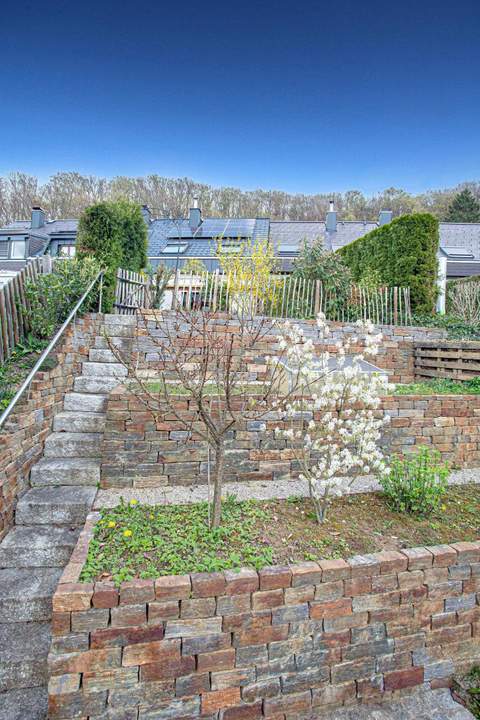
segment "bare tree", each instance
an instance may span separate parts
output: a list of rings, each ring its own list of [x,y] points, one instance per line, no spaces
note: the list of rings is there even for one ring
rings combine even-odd
[[[152,376],[146,376],[138,346],[130,351],[121,350],[110,342],[110,346],[117,359],[128,369],[132,382],[131,390],[157,420],[167,415],[172,416],[185,428],[191,438],[195,419],[195,431],[212,449],[215,459],[213,470],[213,510],[211,520],[212,527],[218,527],[221,520],[221,498],[225,467],[225,447],[228,434],[246,421],[261,420],[267,413],[282,409],[288,398],[298,390],[300,381],[299,376],[285,389],[284,351],[266,358],[265,378],[260,382],[248,382],[247,359],[265,353],[266,339],[273,331],[275,321],[269,318],[235,317],[220,318],[213,314],[197,310],[189,311],[178,310],[169,314],[155,313],[155,323],[140,320],[143,324],[136,333],[144,340],[148,337],[149,352],[156,352],[160,358],[155,371],[156,386],[152,386]],[[179,408],[179,395],[188,398],[196,409],[195,418],[186,418]]]

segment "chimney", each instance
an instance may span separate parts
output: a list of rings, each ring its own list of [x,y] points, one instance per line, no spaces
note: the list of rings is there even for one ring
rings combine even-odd
[[[200,208],[198,206],[198,197],[194,195],[192,206],[189,212],[189,224],[190,228],[193,232],[198,229],[202,221]]]
[[[45,213],[40,206],[33,206],[31,213],[31,229],[38,229],[45,226]]]
[[[334,201],[332,198],[329,202],[329,210],[326,215],[326,230],[330,232],[336,232],[337,228],[337,214],[334,208]]]
[[[151,212],[148,207],[148,205],[144,204],[141,209],[141,213],[146,225],[147,225],[147,228],[151,222]]]
[[[381,226],[387,224],[391,222],[393,218],[393,212],[389,210],[381,210],[379,213],[378,221],[378,225]]]

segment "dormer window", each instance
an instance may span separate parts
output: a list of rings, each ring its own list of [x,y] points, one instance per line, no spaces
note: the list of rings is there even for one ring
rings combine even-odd
[[[10,258],[17,260],[26,259],[26,248],[27,244],[25,239],[17,240],[12,239],[10,245]]]

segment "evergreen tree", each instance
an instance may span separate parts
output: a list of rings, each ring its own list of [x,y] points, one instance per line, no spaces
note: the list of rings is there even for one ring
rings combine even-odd
[[[141,212],[140,206],[136,203],[125,200],[120,200],[114,204],[119,214],[121,226],[122,240],[122,258],[121,267],[125,269],[136,271],[140,271],[146,268],[147,262],[147,228]]]
[[[449,222],[480,222],[480,204],[471,192],[470,190],[466,189],[456,195],[449,206],[446,220]]]
[[[91,256],[96,258],[105,270],[103,285],[103,308],[105,312],[111,312],[114,300],[117,269],[122,265],[122,227],[121,216],[116,203],[101,202],[90,206],[82,213],[79,223],[77,241],[77,256],[82,257]]]

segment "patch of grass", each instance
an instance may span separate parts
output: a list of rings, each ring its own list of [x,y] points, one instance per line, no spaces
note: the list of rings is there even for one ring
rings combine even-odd
[[[447,379],[435,379],[403,385],[396,385],[394,395],[408,395],[413,394],[417,395],[470,394],[480,394],[480,377],[471,380],[463,381],[455,381]]]
[[[267,565],[343,557],[383,550],[477,539],[480,532],[480,495],[478,485],[449,488],[440,507],[427,518],[419,518],[411,514],[394,512],[380,493],[353,495],[334,500],[324,525],[317,525],[311,503],[308,499],[291,497],[286,500],[238,502],[233,496],[224,501],[221,529],[211,531],[208,526],[208,507],[206,503],[170,506],[150,506],[123,502],[115,508],[103,510],[101,519],[96,527],[81,578],[85,582],[101,579],[112,579],[117,583],[135,578],[154,578],[163,575],[238,568],[246,565],[257,569]]]
[[[472,713],[474,717],[480,720],[480,666],[476,664],[465,676],[454,678],[453,689],[457,695],[459,695],[465,704],[468,710]]]
[[[30,336],[28,339],[18,344],[15,348],[9,360],[0,366],[0,409],[5,409],[9,404],[16,392],[19,385],[37,361],[39,356],[48,343],[48,340],[39,340]],[[56,365],[56,361],[52,358],[47,358],[42,365],[41,370],[46,370],[50,369]]]

